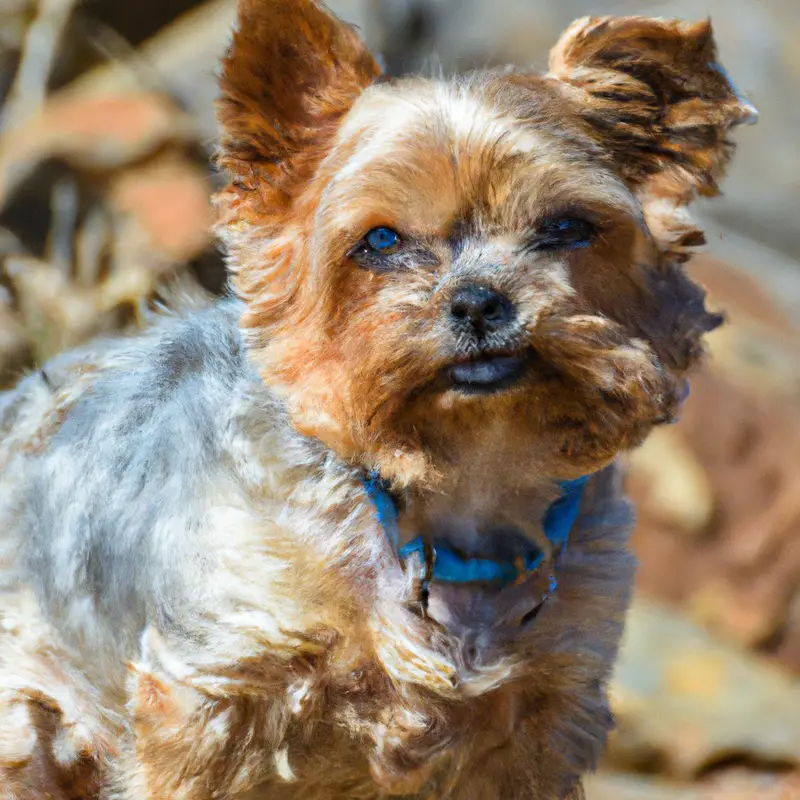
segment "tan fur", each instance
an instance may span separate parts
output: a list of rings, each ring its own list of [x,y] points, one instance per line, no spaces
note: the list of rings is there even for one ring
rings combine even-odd
[[[702,294],[673,264],[681,246],[699,242],[681,209],[697,191],[712,193],[731,151],[725,133],[747,113],[721,75],[707,64],[715,55],[708,25],[688,26],[633,18],[575,23],[552,53],[553,79],[520,73],[477,75],[458,85],[408,82],[370,86],[372,70],[337,70],[328,91],[337,91],[329,108],[315,69],[306,103],[320,118],[314,141],[316,172],[260,180],[244,187],[235,181],[219,198],[237,289],[249,302],[243,325],[253,328],[254,350],[269,384],[286,392],[299,430],[318,437],[350,458],[370,462],[401,481],[440,481],[420,444],[419,413],[406,399],[433,378],[443,359],[434,330],[421,339],[413,331],[430,320],[438,296],[445,303],[450,285],[438,282],[452,259],[445,245],[454,224],[470,223],[489,236],[494,229],[524,237],[526,226],[549,204],[588,206],[608,223],[608,234],[589,257],[578,251],[567,263],[543,264],[529,290],[531,341],[578,382],[600,387],[624,401],[625,415],[615,422],[606,405],[581,396],[576,413],[548,387],[537,404],[529,397],[501,397],[477,410],[510,419],[532,454],[543,441],[539,415],[556,408],[555,437],[539,449],[569,453],[567,465],[549,457],[538,465],[552,475],[598,467],[621,448],[638,444],[651,422],[671,417],[675,407],[675,378],[698,356],[697,337],[718,322],[702,310]],[[428,243],[439,269],[409,274],[402,285],[339,262],[361,231],[386,222]],[[233,87],[221,103],[223,123],[241,108],[236,76],[253,71],[236,46],[226,62],[225,85]],[[471,402],[434,413],[437,430],[473,430]],[[340,114],[340,96],[360,81],[363,92],[338,131],[328,125],[329,114]],[[643,78],[629,78],[625,47],[636,49],[644,36],[651,36],[636,55]],[[495,257],[509,269],[505,281],[529,267],[500,249]],[[655,349],[673,375],[653,369],[651,347]],[[247,129],[255,130],[262,112],[247,110]],[[235,174],[249,174],[263,162],[256,156]],[[472,442],[447,442],[443,450],[470,450]],[[528,437],[519,427],[531,416],[538,420]],[[377,345],[365,353],[360,344],[366,336]],[[357,50],[351,59],[360,66],[367,56]],[[385,397],[373,391],[379,374]],[[645,203],[640,207],[620,179]],[[589,429],[584,423],[592,416],[601,420]],[[312,125],[305,116],[299,135]],[[664,330],[652,327],[662,315]],[[294,186],[287,202],[285,182]],[[678,135],[665,127],[673,119]],[[632,426],[631,411],[642,421]]]

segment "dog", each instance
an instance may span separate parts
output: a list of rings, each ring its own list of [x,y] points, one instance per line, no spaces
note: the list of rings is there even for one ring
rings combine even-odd
[[[239,22],[221,70],[219,165],[231,179],[215,200],[234,293],[211,306],[157,315],[142,334],[95,342],[58,357],[0,397],[0,774],[5,798],[136,800],[448,798],[455,800],[561,800],[581,797],[581,776],[595,767],[612,722],[606,693],[631,592],[633,561],[626,544],[632,517],[621,487],[620,455],[677,415],[689,371],[703,356],[702,336],[721,322],[681,266],[703,239],[686,208],[697,195],[713,196],[731,157],[730,129],[756,117],[718,63],[710,24],[627,17],[579,20],[554,45],[547,75],[516,69],[486,70],[449,79],[388,78],[354,31],[313,0],[240,0]]]

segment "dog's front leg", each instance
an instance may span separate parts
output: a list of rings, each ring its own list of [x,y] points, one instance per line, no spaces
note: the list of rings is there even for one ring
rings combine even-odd
[[[131,666],[128,708],[132,737],[127,750],[115,766],[114,789],[109,791],[108,800],[216,800],[237,797],[273,774],[280,778],[285,759],[281,745],[285,732],[286,709],[279,699],[281,692],[260,691],[227,675],[189,668],[174,670],[178,661],[157,658],[150,647],[147,659]],[[145,636],[165,656],[166,644],[154,631]]]
[[[120,732],[120,719],[104,706],[102,698],[83,673],[73,653],[61,646],[53,629],[42,616],[32,592],[21,590],[0,594],[0,800],[41,800],[94,800],[104,779],[108,763],[116,754],[115,744]]]

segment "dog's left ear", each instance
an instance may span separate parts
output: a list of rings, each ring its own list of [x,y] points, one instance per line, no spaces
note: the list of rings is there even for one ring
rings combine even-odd
[[[341,21],[315,0],[239,0],[237,29],[222,65],[218,116],[222,129],[218,162],[232,176],[234,188],[261,195],[268,213],[284,209],[311,175],[325,153],[340,120],[364,88],[381,73],[378,66],[353,27]]]
[[[718,193],[717,184],[726,169],[733,149],[727,135],[732,126],[756,122],[757,110],[739,94],[718,62],[710,21],[689,22],[635,17],[581,18],[566,30],[550,54],[550,74],[567,86],[579,116],[610,157],[616,170],[641,200],[650,229],[663,250],[683,261],[690,247],[703,243],[702,233],[695,227],[684,208],[696,195],[712,196]]]

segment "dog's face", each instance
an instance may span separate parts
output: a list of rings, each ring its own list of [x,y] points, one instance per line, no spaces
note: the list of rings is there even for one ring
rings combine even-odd
[[[386,80],[353,31],[310,0],[242,0],[240,27],[224,65],[220,114],[224,130],[220,159],[234,179],[218,198],[237,289],[248,305],[244,320],[263,379],[284,396],[299,430],[318,437],[342,455],[402,482],[437,483],[459,464],[465,448],[498,447],[498,463],[515,472],[518,459],[552,477],[566,478],[600,468],[622,449],[637,445],[653,425],[673,418],[687,371],[702,353],[700,337],[720,321],[704,309],[702,292],[680,270],[688,248],[703,240],[683,208],[697,193],[712,194],[729,156],[728,128],[754,116],[716,64],[710,26],[629,18],[579,21],[567,31],[551,55],[551,73],[481,72],[455,80]]]

